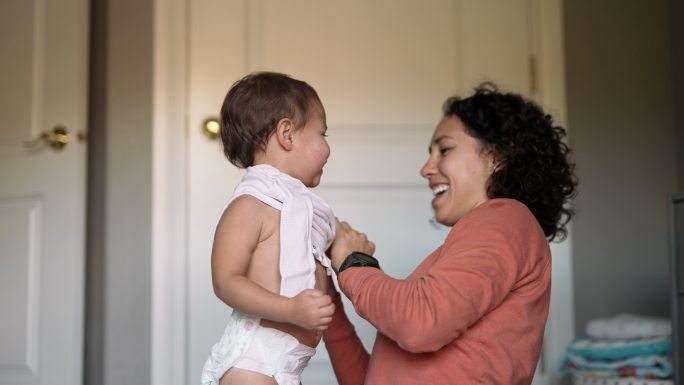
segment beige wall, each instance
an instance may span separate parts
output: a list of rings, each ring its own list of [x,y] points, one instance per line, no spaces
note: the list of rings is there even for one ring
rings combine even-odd
[[[580,183],[579,195],[576,201],[577,215],[573,225],[573,251],[576,322],[577,334],[583,334],[587,320],[625,312],[659,315],[669,315],[669,283],[666,197],[678,186],[678,152],[683,151],[677,146],[673,78],[673,49],[671,35],[670,0],[574,0],[564,2],[565,23],[568,117],[571,145],[574,149]]]

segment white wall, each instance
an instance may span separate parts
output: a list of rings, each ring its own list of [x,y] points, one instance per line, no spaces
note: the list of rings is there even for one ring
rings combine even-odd
[[[578,212],[573,225],[574,279],[577,334],[583,334],[587,320],[627,311],[655,315],[669,315],[669,283],[666,196],[677,189],[678,150],[675,123],[670,11],[671,0],[631,0],[575,1],[564,1],[565,22],[568,122],[580,183],[576,207]]]

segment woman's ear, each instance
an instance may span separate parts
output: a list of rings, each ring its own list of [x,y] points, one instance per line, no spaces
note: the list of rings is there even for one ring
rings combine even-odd
[[[503,163],[499,161],[495,161],[495,163],[493,165],[493,171],[496,172],[501,171],[499,170],[503,169],[504,165]]]
[[[495,153],[495,155],[492,160],[493,164],[493,170],[494,172],[498,172],[502,170],[506,165],[505,159],[498,153]]]
[[[295,128],[294,122],[289,118],[283,118],[278,121],[276,127],[275,134],[279,145],[287,151],[291,150],[293,146],[293,140]]]
[[[493,173],[500,171],[505,165],[505,163],[500,154],[496,149],[497,148],[493,147],[487,150],[488,152],[490,167]]]

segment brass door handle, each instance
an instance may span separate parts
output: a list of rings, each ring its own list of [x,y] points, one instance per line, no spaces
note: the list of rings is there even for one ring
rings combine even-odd
[[[214,117],[209,117],[203,121],[202,126],[202,134],[210,140],[215,140],[219,137],[220,133],[220,124],[218,118]]]
[[[71,140],[71,136],[69,134],[67,129],[63,126],[56,126],[51,132],[47,131],[42,132],[40,136],[35,139],[25,142],[25,146],[30,148],[36,146],[41,143],[45,143],[49,144],[52,148],[56,150],[60,150],[64,148]]]

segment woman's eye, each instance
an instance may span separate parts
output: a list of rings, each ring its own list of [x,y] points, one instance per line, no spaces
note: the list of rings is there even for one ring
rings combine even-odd
[[[440,148],[439,151],[440,155],[444,156],[447,153],[452,149],[450,148]]]

